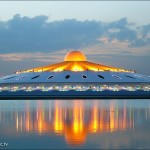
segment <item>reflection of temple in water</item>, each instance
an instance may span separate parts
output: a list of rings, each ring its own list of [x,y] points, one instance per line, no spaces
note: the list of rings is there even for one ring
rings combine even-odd
[[[93,101],[93,106],[85,107],[85,101],[73,100],[71,106],[62,106],[63,101],[54,101],[54,107],[49,107],[45,109],[42,101],[38,101],[36,109],[30,109],[30,105],[27,105],[25,110],[17,111],[12,111],[6,114],[0,111],[0,122],[4,121],[5,123],[5,118],[12,120],[12,126],[15,125],[15,130],[19,133],[24,132],[28,133],[49,134],[55,133],[65,137],[66,142],[72,145],[79,145],[85,142],[88,134],[94,134],[108,132],[113,132],[129,130],[133,130],[135,122],[136,114],[139,114],[135,110],[125,107],[115,107],[115,103],[111,103],[109,107],[101,107],[97,105],[97,101]]]

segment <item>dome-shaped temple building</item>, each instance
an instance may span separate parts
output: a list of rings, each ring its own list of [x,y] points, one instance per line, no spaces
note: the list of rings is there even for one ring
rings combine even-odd
[[[14,74],[4,77],[0,78],[0,99],[18,98],[150,98],[150,78],[146,76],[136,73],[135,71],[122,69],[95,63],[87,61],[86,56],[82,52],[78,51],[72,51],[67,53],[65,57],[63,62],[58,63],[40,67],[22,71],[18,71]]]

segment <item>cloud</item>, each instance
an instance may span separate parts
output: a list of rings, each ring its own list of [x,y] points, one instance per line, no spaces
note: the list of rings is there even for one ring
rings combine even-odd
[[[147,37],[150,38],[150,24],[146,25],[145,25],[141,27],[142,32],[142,36],[143,38]]]
[[[141,27],[139,27],[140,37],[141,38],[138,38],[135,40],[134,41],[131,45],[132,47],[136,46],[141,47],[142,46],[149,45],[150,43],[150,24],[146,25],[145,25]]]
[[[0,53],[31,52],[51,52],[64,49],[80,49],[89,46],[99,44],[105,44],[106,41],[98,40],[103,38],[107,38],[109,42],[116,40],[121,41],[127,41],[129,46],[135,47],[142,46],[150,44],[150,39],[147,38],[148,33],[150,33],[150,25],[148,25],[133,29],[133,23],[129,23],[125,17],[121,19],[113,22],[108,23],[104,23],[100,21],[79,21],[75,19],[64,20],[48,22],[48,16],[37,16],[33,18],[26,17],[22,17],[17,13],[11,20],[5,21],[0,21]],[[139,32],[141,32],[142,38],[139,38],[138,35]]]
[[[136,31],[131,30],[127,28],[125,28],[117,32],[111,33],[109,34],[109,38],[112,39],[116,39],[120,41],[126,41],[126,40],[131,42],[137,39]]]
[[[33,51],[31,52],[44,51],[52,51],[71,48],[76,49],[89,44],[96,43],[97,39],[103,32],[101,28],[101,23],[99,22],[100,23],[93,21],[87,21],[81,22],[73,19],[71,20],[56,21],[52,22],[47,22],[48,18],[47,16],[38,16],[33,18],[23,17],[19,16],[21,15],[15,15],[12,20],[10,20],[6,22],[1,22],[0,25],[0,50],[6,53],[9,52],[19,52],[23,51],[28,52]]]
[[[37,16],[33,18],[26,17],[22,17],[17,13],[11,20],[5,21],[0,21],[0,66],[1,70],[0,74],[8,74],[14,71],[27,69],[35,67],[54,63],[63,61],[64,56],[68,51],[73,49],[82,50],[86,54],[89,61],[93,61],[99,63],[105,64],[128,69],[134,69],[145,74],[150,74],[150,72],[147,68],[149,63],[148,62],[150,58],[150,24],[142,26],[136,27],[136,25],[126,19],[128,18],[122,18],[119,20],[114,21],[105,23],[100,21],[79,21],[75,19],[71,19],[56,21],[49,22],[48,16]]]
[[[133,23],[129,23],[127,20],[127,18],[123,18],[117,21],[111,22],[113,23],[108,23],[107,27],[108,31],[107,35],[108,37],[111,41],[115,39],[117,39],[119,41],[128,41],[129,45],[129,46],[134,44],[131,44],[136,40],[138,39],[138,33],[139,31],[135,29],[133,29],[133,28],[135,24]],[[136,46],[135,44],[134,46]]]
[[[30,52],[26,53],[12,53],[0,54],[0,60],[7,61],[11,61],[9,62],[16,61],[29,60],[34,61],[34,60],[42,62],[47,62],[52,63],[60,61],[63,61],[63,58],[66,53],[66,52],[67,51],[63,50],[55,53],[50,52],[52,53],[47,52],[41,53],[43,52],[38,52],[34,53],[34,56],[33,53]]]

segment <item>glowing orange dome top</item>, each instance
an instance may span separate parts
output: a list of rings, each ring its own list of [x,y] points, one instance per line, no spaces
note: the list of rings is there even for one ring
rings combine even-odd
[[[51,64],[46,66],[42,66],[37,68],[34,68],[27,70],[17,72],[15,73],[30,72],[37,72],[50,71],[54,72],[63,71],[84,71],[88,70],[95,71],[108,71],[125,72],[132,72],[134,71],[127,70],[120,68],[113,67],[111,66],[107,66],[100,64],[95,63],[87,61],[86,58],[86,57],[82,52],[78,51],[70,51],[72,52],[68,52],[65,57],[63,62],[60,62],[55,64]]]
[[[65,57],[64,60],[65,61],[86,61],[86,57],[82,52],[78,51],[70,51],[72,52],[68,52]]]

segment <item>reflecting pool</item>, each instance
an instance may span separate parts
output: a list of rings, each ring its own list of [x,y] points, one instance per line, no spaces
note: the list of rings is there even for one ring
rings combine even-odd
[[[96,100],[91,100],[0,100],[0,149],[72,149],[86,149],[124,149],[128,148],[137,149],[150,149],[150,100],[142,100],[144,99],[136,100]],[[7,146],[3,144],[6,142]]]

